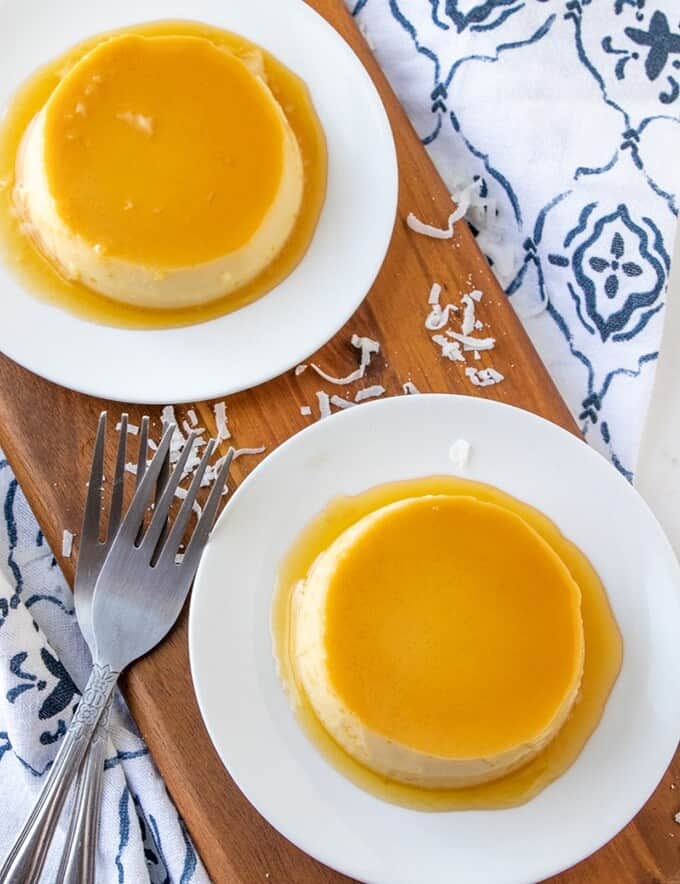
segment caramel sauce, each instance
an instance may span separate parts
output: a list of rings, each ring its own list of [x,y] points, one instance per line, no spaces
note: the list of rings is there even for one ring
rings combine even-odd
[[[359,787],[384,800],[410,808],[429,811],[506,808],[527,802],[565,772],[576,759],[600,721],[608,698],[621,667],[623,651],[622,640],[601,581],[586,557],[559,530],[548,518],[534,508],[491,486],[455,477],[438,476],[392,483],[373,488],[355,496],[337,498],[304,529],[281,564],[272,609],[272,637],[280,676],[300,724],[311,741],[332,765]],[[320,723],[297,680],[291,658],[291,605],[295,588],[306,576],[313,562],[340,534],[365,515],[398,500],[429,494],[466,495],[502,506],[521,517],[543,537],[565,564],[581,591],[581,605],[585,642],[585,663],[579,695],[566,722],[545,749],[525,766],[496,781],[462,789],[428,790],[385,779],[355,761],[334,741]]]
[[[243,37],[202,23],[183,21],[164,21],[131,26],[87,39],[39,69],[18,89],[10,103],[0,129],[0,257],[11,269],[28,292],[53,305],[67,309],[81,317],[101,324],[137,328],[158,328],[182,326],[209,320],[240,308],[264,295],[289,275],[302,258],[311,241],[325,197],[327,161],[324,135],[305,83],[271,55]],[[195,36],[202,37],[245,58],[257,51],[262,52],[266,82],[283,110],[298,141],[304,165],[304,190],[301,208],[294,228],[283,248],[273,260],[255,279],[228,295],[205,304],[166,310],[134,306],[115,301],[62,277],[22,231],[12,207],[16,157],[23,136],[31,121],[44,105],[58,84],[74,65],[103,40],[122,33],[146,36]]]

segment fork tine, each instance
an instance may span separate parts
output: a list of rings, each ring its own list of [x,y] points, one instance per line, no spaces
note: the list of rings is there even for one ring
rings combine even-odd
[[[149,418],[145,414],[142,418],[139,437],[139,444],[135,487],[138,487],[146,471],[147,464],[148,442]]]
[[[161,470],[156,484],[155,501],[156,505],[159,502],[162,492],[166,485],[170,476],[170,463],[169,454],[165,457],[161,466]]]
[[[147,466],[148,445],[149,433],[149,417],[144,415],[141,422],[139,446],[135,488],[138,486],[145,473]],[[156,484],[154,496],[154,504],[158,503],[163,489],[167,483],[170,473],[169,455],[165,456]],[[144,526],[142,525],[139,530],[136,543],[141,543],[144,531]],[[161,532],[160,543],[164,538],[164,532]],[[162,426],[165,427],[165,421]]]
[[[100,415],[90,475],[85,509],[81,531],[80,544],[81,552],[84,544],[97,543],[99,539],[99,529],[101,510],[104,452],[107,421],[107,412],[103,411]]]
[[[154,550],[166,523],[167,518],[175,496],[175,492],[182,478],[183,472],[189,456],[193,448],[197,433],[192,432],[187,439],[180,457],[173,471],[164,488],[160,499],[154,509],[154,513],[141,545],[144,548]]]
[[[119,536],[125,535],[130,543],[133,543],[143,522],[145,512],[153,489],[157,479],[163,467],[163,463],[168,453],[171,439],[176,428],[174,424],[169,424],[164,431],[163,436],[142,480],[136,489],[129,508],[124,518],[120,529]]]
[[[183,502],[180,510],[175,519],[167,539],[160,552],[159,559],[169,556],[174,557],[178,550],[192,511],[192,507],[198,493],[205,471],[215,449],[215,440],[211,439],[208,443],[199,465],[194,476],[186,497]]]
[[[223,489],[227,479],[230,467],[234,454],[234,449],[230,448],[209,496],[201,516],[198,521],[188,545],[182,562],[180,566],[191,574],[191,580],[198,566],[203,549],[211,531]]]
[[[149,418],[145,414],[142,418],[140,430],[135,485],[135,489],[138,487],[146,471],[147,466],[148,444]],[[143,532],[143,523],[138,532],[136,543],[140,543]],[[158,494],[158,483],[155,490]]]
[[[122,513],[123,494],[127,440],[128,416],[125,412],[121,415],[119,440],[114,478],[112,488],[109,522],[107,529],[107,539],[112,539],[119,527]]]

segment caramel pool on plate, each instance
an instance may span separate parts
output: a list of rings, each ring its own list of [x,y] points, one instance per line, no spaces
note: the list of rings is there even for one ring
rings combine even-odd
[[[453,478],[437,477],[385,486],[333,502],[303,533],[282,565],[273,611],[273,634],[280,673],[299,719],[316,745],[340,770],[363,787],[391,801],[425,809],[508,806],[526,801],[568,768],[595,727],[620,666],[621,640],[600,582],[584,556],[541,514],[494,488]]]

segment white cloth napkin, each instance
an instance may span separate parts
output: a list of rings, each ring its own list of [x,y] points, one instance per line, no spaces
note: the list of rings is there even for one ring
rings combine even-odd
[[[632,476],[660,341],[665,293],[680,189],[680,9],[677,0],[355,0],[350,6],[452,193],[469,202],[469,182],[479,179],[483,199],[473,194],[467,217],[480,232],[478,239],[557,384],[591,444],[600,449],[627,478]]]
[[[349,4],[451,190],[479,233],[478,239],[590,442],[606,453],[625,476],[632,473],[659,344],[668,267],[680,186],[680,13],[674,0],[352,0]],[[0,459],[0,592],[0,853],[4,854],[27,814],[78,698],[71,678],[84,679],[90,662],[74,619],[70,593],[8,468]],[[208,880],[144,745],[121,703],[116,711],[113,739],[117,750],[107,761],[98,871],[101,882],[198,882]]]

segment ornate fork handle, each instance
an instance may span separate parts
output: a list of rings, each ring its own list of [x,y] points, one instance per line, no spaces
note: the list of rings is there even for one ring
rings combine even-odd
[[[107,665],[95,663],[78,708],[46,779],[36,804],[0,871],[0,884],[34,884],[39,878],[63,805],[90,743],[98,722],[105,710],[116,684],[119,674]]]
[[[111,695],[98,723],[88,751],[81,765],[78,776],[75,803],[56,880],[57,884],[89,884],[95,880],[95,863],[99,824],[104,762],[108,743],[108,727],[113,698]]]

